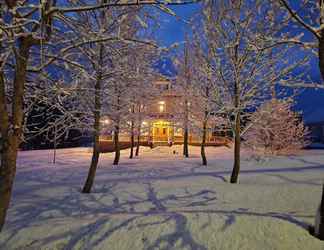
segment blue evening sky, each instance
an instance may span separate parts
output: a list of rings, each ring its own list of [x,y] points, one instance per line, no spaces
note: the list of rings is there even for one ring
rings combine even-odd
[[[180,43],[184,41],[186,31],[188,27],[183,20],[189,20],[197,11],[200,5],[194,4],[193,5],[181,6],[173,7],[172,9],[182,21],[178,18],[167,14],[161,13],[161,27],[157,32],[156,38],[157,38],[160,45],[167,47],[175,43]],[[299,89],[300,93],[296,100],[297,101],[296,105],[297,109],[303,112],[306,117],[311,115],[311,113],[316,113],[316,116],[322,116],[322,120],[324,121],[324,90],[307,89],[305,90]],[[167,75],[171,75],[175,73],[171,63],[169,59],[164,59],[161,63],[161,72]],[[318,63],[315,59],[311,63],[311,69],[310,76],[319,83],[320,75],[318,67]],[[318,112],[318,110],[323,110],[322,112]]]
[[[184,39],[186,31],[188,28],[185,21],[189,21],[197,12],[199,5],[197,4],[193,4],[191,5],[178,6],[170,8],[175,12],[177,16],[175,17],[165,13],[161,13],[161,27],[158,31],[157,37],[161,45],[169,46],[176,42],[182,42]]]

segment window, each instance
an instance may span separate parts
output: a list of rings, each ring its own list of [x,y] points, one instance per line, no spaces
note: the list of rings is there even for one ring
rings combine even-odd
[[[183,134],[182,128],[176,128],[175,131],[174,135],[177,136],[182,136]]]
[[[163,85],[160,86],[162,86],[161,89],[162,90],[168,90],[169,89],[169,85],[167,84]]]
[[[159,83],[155,85],[158,90],[162,91],[166,91],[170,89],[170,84],[168,83]]]
[[[161,113],[166,111],[165,102],[166,101],[159,101],[158,106],[159,104],[159,112]]]

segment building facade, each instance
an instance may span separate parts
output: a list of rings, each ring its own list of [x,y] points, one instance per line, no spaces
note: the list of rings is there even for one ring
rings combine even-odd
[[[142,115],[141,133],[140,140],[141,144],[146,145],[164,145],[181,144],[183,141],[183,107],[182,103],[183,99],[180,93],[176,88],[176,82],[172,79],[160,79],[155,82],[154,85],[157,95],[148,102]],[[199,144],[201,141],[201,135],[199,129],[189,129],[189,137],[188,139],[190,144]],[[124,131],[119,136],[121,143],[130,142],[130,132]],[[207,143],[216,143],[219,139],[219,137],[214,136],[210,130],[207,134]],[[101,141],[111,141],[113,137],[111,132],[106,133],[101,136]]]
[[[179,105],[181,101],[181,97],[174,88],[172,81],[170,80],[161,79],[161,80],[155,82],[155,87],[160,93],[156,99],[150,101],[147,107],[146,114],[146,118],[143,125],[147,126],[147,134],[149,142],[156,145],[157,144],[163,145],[164,144],[171,144],[182,139],[182,131],[180,123],[178,122],[181,115],[181,107],[179,111]]]

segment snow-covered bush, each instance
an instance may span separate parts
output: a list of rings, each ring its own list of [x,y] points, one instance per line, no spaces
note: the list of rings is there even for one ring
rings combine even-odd
[[[271,100],[261,105],[251,118],[251,126],[247,131],[244,137],[247,146],[253,150],[258,155],[281,155],[295,153],[305,146],[308,142],[307,138],[308,132],[307,128],[306,128],[296,112],[292,111],[292,102],[289,100],[283,100],[271,99]]]

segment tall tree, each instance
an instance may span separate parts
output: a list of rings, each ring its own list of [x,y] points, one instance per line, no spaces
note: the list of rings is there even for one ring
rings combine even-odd
[[[25,91],[25,87],[27,72],[32,72],[36,73],[57,60],[68,62],[69,52],[79,45],[111,40],[111,37],[104,37],[92,39],[88,39],[80,44],[75,44],[74,40],[64,43],[59,41],[64,41],[69,24],[65,22],[67,16],[72,17],[66,13],[72,13],[89,11],[111,7],[120,7],[150,5],[168,11],[167,5],[189,4],[197,1],[171,1],[161,2],[151,1],[140,3],[137,1],[97,3],[76,3],[75,1],[59,2],[55,0],[46,0],[42,1],[38,4],[31,0],[23,1],[11,0],[1,1],[0,16],[0,56],[1,60],[0,75],[0,124],[2,143],[0,178],[0,229],[1,231],[5,221],[7,210],[9,206],[16,169],[16,165],[17,153],[21,140],[23,125],[23,114]],[[40,63],[30,59],[32,49],[43,55]],[[59,30],[61,35],[56,36],[55,42],[51,46],[47,46],[48,41],[53,39],[52,33],[55,31],[57,35]],[[74,45],[66,47],[62,45],[72,43]],[[74,66],[81,66],[75,61]],[[52,28],[54,23],[56,25],[55,29]],[[10,67],[10,70],[3,70]],[[58,21],[53,23],[53,19]]]
[[[38,47],[49,41],[52,31],[52,16],[46,13],[49,9],[55,6],[56,1],[49,0],[44,2],[39,6],[32,7],[26,10],[21,10],[20,2],[16,1],[8,1],[1,3],[0,14],[1,36],[0,45],[1,49],[0,86],[0,120],[2,143],[0,178],[0,231],[4,224],[11,197],[12,190],[16,169],[17,152],[22,139],[23,131],[24,106],[25,86],[28,69],[31,52],[32,47]],[[40,10],[41,14],[37,19],[33,13]],[[14,69],[9,65],[15,65]],[[4,18],[5,15],[11,18]],[[3,49],[4,46],[10,49]]]
[[[206,47],[206,34],[208,38],[208,31],[205,35],[203,30],[198,26],[193,25],[193,44],[192,48],[193,52],[193,66],[195,73],[192,80],[196,94],[192,97],[193,103],[191,110],[197,125],[196,126],[201,134],[201,141],[200,141],[202,164],[207,166],[207,159],[205,150],[207,137],[209,131],[213,131],[216,125],[216,118],[222,110],[217,90],[217,83],[213,82],[218,79],[213,75],[213,71],[210,64],[212,55],[210,49]],[[201,19],[201,16],[197,17]]]
[[[280,50],[262,49],[255,45],[256,41],[259,46],[265,47],[270,43],[267,39],[273,32],[272,26],[268,23],[267,18],[269,14],[268,8],[264,8],[264,1],[235,1],[224,0],[208,2],[203,14],[204,26],[204,30],[206,34],[206,46],[212,53],[209,64],[213,72],[212,75],[218,79],[215,81],[219,99],[221,102],[231,127],[234,138],[234,162],[230,182],[237,183],[240,170],[241,137],[245,132],[247,128],[243,125],[254,109],[270,96],[270,87],[277,83],[293,70],[297,65],[284,60],[289,50],[285,45],[280,46]]]
[[[177,119],[181,125],[183,136],[183,154],[187,159],[189,156],[189,131],[192,123],[191,114],[192,104],[191,100],[194,95],[194,87],[192,82],[193,74],[193,60],[192,45],[189,36],[186,36],[186,40],[185,44],[183,48],[183,53],[179,53],[179,56],[176,63],[178,67],[177,83],[176,87],[181,96],[181,102],[179,103],[181,110],[176,112]]]

